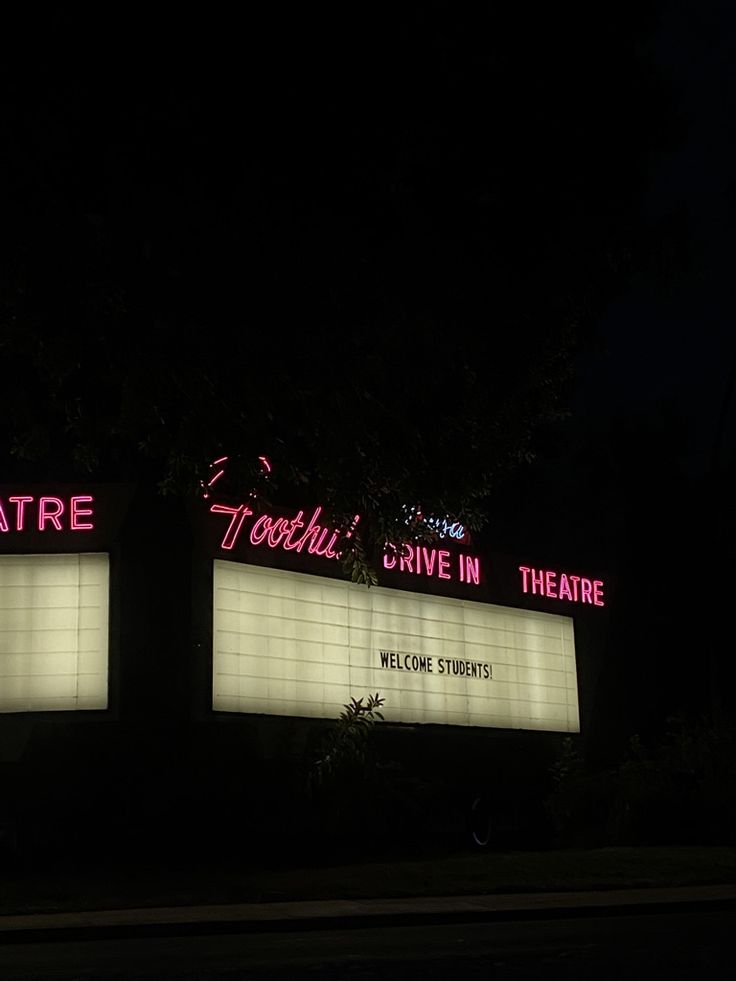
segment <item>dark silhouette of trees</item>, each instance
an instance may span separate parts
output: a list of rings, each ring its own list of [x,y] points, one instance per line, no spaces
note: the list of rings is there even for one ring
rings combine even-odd
[[[339,515],[363,514],[363,535],[378,542],[401,533],[401,507],[408,502],[482,527],[488,498],[501,479],[539,451],[546,425],[564,416],[574,357],[590,340],[597,315],[659,247],[640,217],[649,156],[676,133],[667,91],[649,56],[656,7],[621,7],[604,23],[599,11],[521,11],[489,5],[472,13],[436,2],[396,13],[253,15],[230,24],[180,16],[100,31],[96,45],[74,44],[84,18],[67,12],[49,14],[61,58],[5,68],[0,109],[3,121],[0,343],[2,347],[4,408],[0,438],[7,474],[149,479],[166,491],[194,491],[209,459],[228,452],[246,483],[260,453],[274,461],[271,495],[314,496]]]

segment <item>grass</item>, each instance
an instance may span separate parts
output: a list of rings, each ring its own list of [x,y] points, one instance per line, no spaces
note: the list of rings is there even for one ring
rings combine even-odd
[[[396,897],[521,892],[578,890],[736,882],[736,848],[611,848],[530,852],[484,853],[407,861],[380,862],[332,867],[300,874],[298,870],[276,870],[269,873],[257,873],[248,879],[248,886],[261,900],[294,899]]]
[[[0,912],[7,913],[159,906],[331,899],[354,899],[657,887],[736,883],[736,847],[683,846],[679,847],[612,847],[606,848],[446,854],[382,861],[379,855],[371,861],[252,869],[234,857],[229,862],[208,863],[180,861],[135,866],[110,859],[81,870],[72,866],[11,872],[0,879]]]

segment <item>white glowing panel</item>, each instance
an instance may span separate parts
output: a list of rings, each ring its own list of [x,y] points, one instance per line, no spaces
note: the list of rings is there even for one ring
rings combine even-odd
[[[102,709],[107,707],[108,673],[109,556],[105,554],[25,555],[0,555],[0,712]]]
[[[336,717],[350,698],[378,692],[385,698],[384,716],[393,721],[579,732],[579,720],[573,623],[572,618],[378,587],[369,588],[342,581],[216,560],[214,564],[213,709],[222,711],[330,718]]]

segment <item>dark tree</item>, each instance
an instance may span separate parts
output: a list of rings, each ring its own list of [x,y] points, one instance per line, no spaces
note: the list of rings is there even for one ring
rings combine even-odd
[[[365,536],[378,542],[401,533],[402,505],[414,503],[482,527],[487,501],[502,478],[537,452],[545,426],[563,415],[574,356],[589,342],[597,316],[652,252],[640,212],[650,153],[663,146],[673,130],[667,93],[649,58],[655,7],[619,5],[605,20],[597,8],[524,10],[491,4],[460,10],[453,4],[433,3],[381,13],[373,8],[348,15],[305,11],[216,22],[184,14],[125,27],[90,23],[66,12],[48,15],[64,56],[4,68],[0,112],[3,123],[0,341],[3,353],[4,414],[0,436],[6,473],[152,480],[164,490],[192,492],[211,458],[226,451],[243,469],[229,478],[248,482],[259,453],[275,464],[271,495],[314,495],[341,517],[361,511]]]

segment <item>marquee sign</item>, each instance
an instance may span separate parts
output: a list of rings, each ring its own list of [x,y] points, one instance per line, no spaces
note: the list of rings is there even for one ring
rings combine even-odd
[[[579,730],[578,701],[573,620],[562,615],[500,607],[486,603],[375,586],[369,589],[346,581],[215,559],[213,573],[213,708],[217,711],[327,718],[334,718],[355,691],[380,691],[385,698],[384,714],[387,721],[548,730],[574,732]]]
[[[60,554],[0,554],[0,712],[100,710],[107,707],[108,685],[109,556],[105,553]]]

